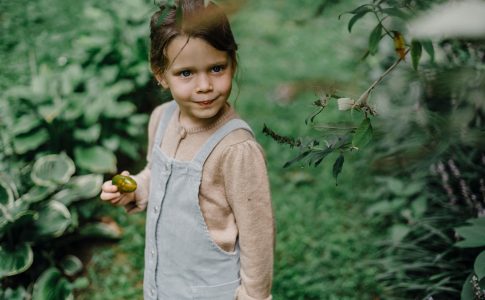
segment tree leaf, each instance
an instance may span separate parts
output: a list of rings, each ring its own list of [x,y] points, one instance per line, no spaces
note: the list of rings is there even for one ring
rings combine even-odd
[[[333,168],[333,177],[334,177],[336,181],[336,185],[338,185],[338,176],[341,172],[344,162],[344,155],[341,153],[340,155],[334,163]]]
[[[418,69],[419,61],[421,57],[422,53],[422,45],[419,41],[413,40],[411,44],[411,55],[413,67],[416,71]]]
[[[356,14],[349,20],[348,27],[348,31],[351,32],[352,28],[357,21],[367,14],[367,13],[372,10],[368,9],[370,10],[364,11],[359,12],[361,13]]]
[[[409,18],[409,14],[406,13],[400,9],[396,7],[388,7],[390,8],[385,8],[381,10],[383,13],[388,15],[391,16],[397,17],[405,20]]]
[[[485,251],[482,251],[475,260],[474,265],[474,272],[478,278],[478,281],[485,277]]]
[[[370,35],[369,36],[369,53],[372,55],[376,54],[378,49],[378,45],[382,37],[382,30],[383,28],[381,23],[378,23],[372,31]]]
[[[308,150],[301,153],[297,156],[289,161],[288,161],[284,164],[283,168],[286,168],[295,163],[303,159],[311,153],[311,150]]]
[[[429,40],[423,40],[425,41],[421,41],[422,46],[426,52],[427,52],[430,57],[432,63],[433,62],[434,64],[435,58],[435,54],[433,45],[431,41]]]
[[[79,167],[94,173],[112,173],[116,172],[116,158],[112,152],[103,147],[99,146],[88,147],[90,148],[78,147],[74,148],[74,154],[76,163]]]
[[[354,147],[361,148],[367,145],[371,140],[373,135],[373,131],[370,120],[369,118],[365,118],[361,123],[357,129],[354,135],[352,140],[352,144]]]
[[[19,274],[25,271],[32,265],[33,261],[33,253],[32,249],[29,244],[24,243],[17,246],[13,249],[9,249],[1,245],[0,246],[0,278],[14,275]]]
[[[46,270],[37,280],[34,285],[32,297],[32,300],[51,300],[55,299],[72,300],[74,299],[71,288],[68,281],[62,275],[58,269],[53,267]]]

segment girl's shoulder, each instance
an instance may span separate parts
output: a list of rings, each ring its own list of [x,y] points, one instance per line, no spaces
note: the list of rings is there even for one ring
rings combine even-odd
[[[154,134],[161,119],[164,113],[169,106],[172,101],[168,102],[166,102],[161,104],[154,108],[149,119],[148,130],[150,138]]]
[[[245,129],[240,128],[233,131],[226,135],[220,142],[216,147],[219,153],[223,156],[237,156],[255,156],[264,155],[263,150],[261,146],[256,140],[251,132]]]

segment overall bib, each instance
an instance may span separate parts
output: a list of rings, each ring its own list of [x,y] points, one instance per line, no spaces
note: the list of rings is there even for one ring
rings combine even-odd
[[[150,192],[147,210],[144,282],[144,300],[190,300],[194,299],[209,300],[232,300],[240,283],[239,271],[240,267],[240,253],[238,243],[234,252],[227,252],[221,249],[211,238],[199,206],[199,191],[204,163],[216,145],[229,133],[240,128],[252,131],[244,121],[237,119],[230,120],[215,132],[202,147],[191,161],[180,161],[169,157],[161,151],[160,145],[163,135],[172,116],[177,106],[174,100],[167,107],[158,127],[152,153],[152,158]]]

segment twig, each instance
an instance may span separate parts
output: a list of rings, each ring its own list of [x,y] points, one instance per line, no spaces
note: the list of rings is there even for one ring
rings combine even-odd
[[[367,100],[369,95],[376,86],[394,69],[403,59],[399,57],[394,64],[389,67],[378,79],[361,95],[356,102],[355,106],[366,106],[367,104]],[[404,58],[409,51],[409,49],[407,49],[404,56]]]

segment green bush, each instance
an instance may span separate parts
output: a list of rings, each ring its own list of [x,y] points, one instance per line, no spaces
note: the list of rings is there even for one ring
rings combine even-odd
[[[82,239],[97,235],[88,228],[98,228],[97,234],[110,232],[109,238],[118,238],[119,234],[103,223],[90,223],[80,226],[82,219],[75,207],[81,200],[89,199],[97,195],[103,180],[102,175],[91,174],[73,176],[75,172],[74,162],[64,153],[41,156],[32,164],[25,164],[18,172],[3,165],[0,174],[0,277],[2,285],[0,296],[4,299],[25,299],[19,295],[32,294],[33,299],[65,299],[72,298],[72,290],[86,279],[81,278],[73,282],[68,281],[65,277],[74,278],[83,268],[80,259],[65,252],[68,245]],[[33,287],[29,282],[35,280]]]
[[[317,167],[332,152],[340,153],[333,165],[334,178],[342,171],[343,156],[359,155],[362,159],[361,168],[368,168],[370,174],[362,181],[371,186],[364,199],[374,202],[366,213],[387,230],[387,239],[380,242],[381,258],[375,262],[383,271],[377,278],[384,288],[382,297],[386,299],[417,299],[444,298],[481,299],[485,297],[483,267],[483,220],[485,205],[483,197],[485,165],[484,112],[483,97],[485,93],[483,60],[484,44],[481,39],[451,38],[443,40],[414,39],[406,41],[406,25],[413,16],[440,1],[372,1],[349,11],[348,28],[349,32],[366,17],[372,16],[374,24],[369,29],[365,57],[369,58],[367,66],[369,76],[375,80],[360,96],[347,96],[353,91],[342,89],[327,90],[314,104],[316,111],[307,120],[319,137],[305,140],[285,137],[266,129],[266,133],[278,141],[299,147],[300,153],[286,164],[303,161]],[[341,111],[350,111],[350,117],[344,116],[336,122],[317,123],[327,114],[319,115],[335,105]],[[410,64],[403,67],[406,56]]]
[[[73,40],[59,47],[38,47],[30,62],[31,68],[19,70],[19,78],[31,71],[29,83],[9,84],[0,97],[0,299],[73,299],[73,289],[86,288],[87,278],[79,277],[84,267],[79,258],[72,255],[72,246],[88,238],[119,239],[120,232],[98,220],[100,212],[97,197],[105,173],[116,173],[117,160],[121,158],[126,163],[139,161],[148,115],[136,112],[147,105],[134,98],[152,93],[147,60],[147,16],[151,13],[147,1],[124,1],[124,4],[96,6],[89,0],[76,13],[83,16],[72,27],[64,37]],[[55,40],[58,30],[53,29],[53,37],[45,33],[31,36],[34,46],[42,39]],[[24,17],[23,10],[10,5],[5,13],[9,18]],[[56,22],[46,18],[52,10],[45,10],[45,15],[36,16],[38,22],[52,25]],[[18,32],[17,26],[25,26],[25,30],[33,24],[6,23],[6,29]],[[10,39],[9,47],[21,53],[21,40]],[[39,6],[56,6],[55,1],[42,1]],[[92,23],[101,23],[102,31]],[[29,21],[32,14],[24,18]]]

